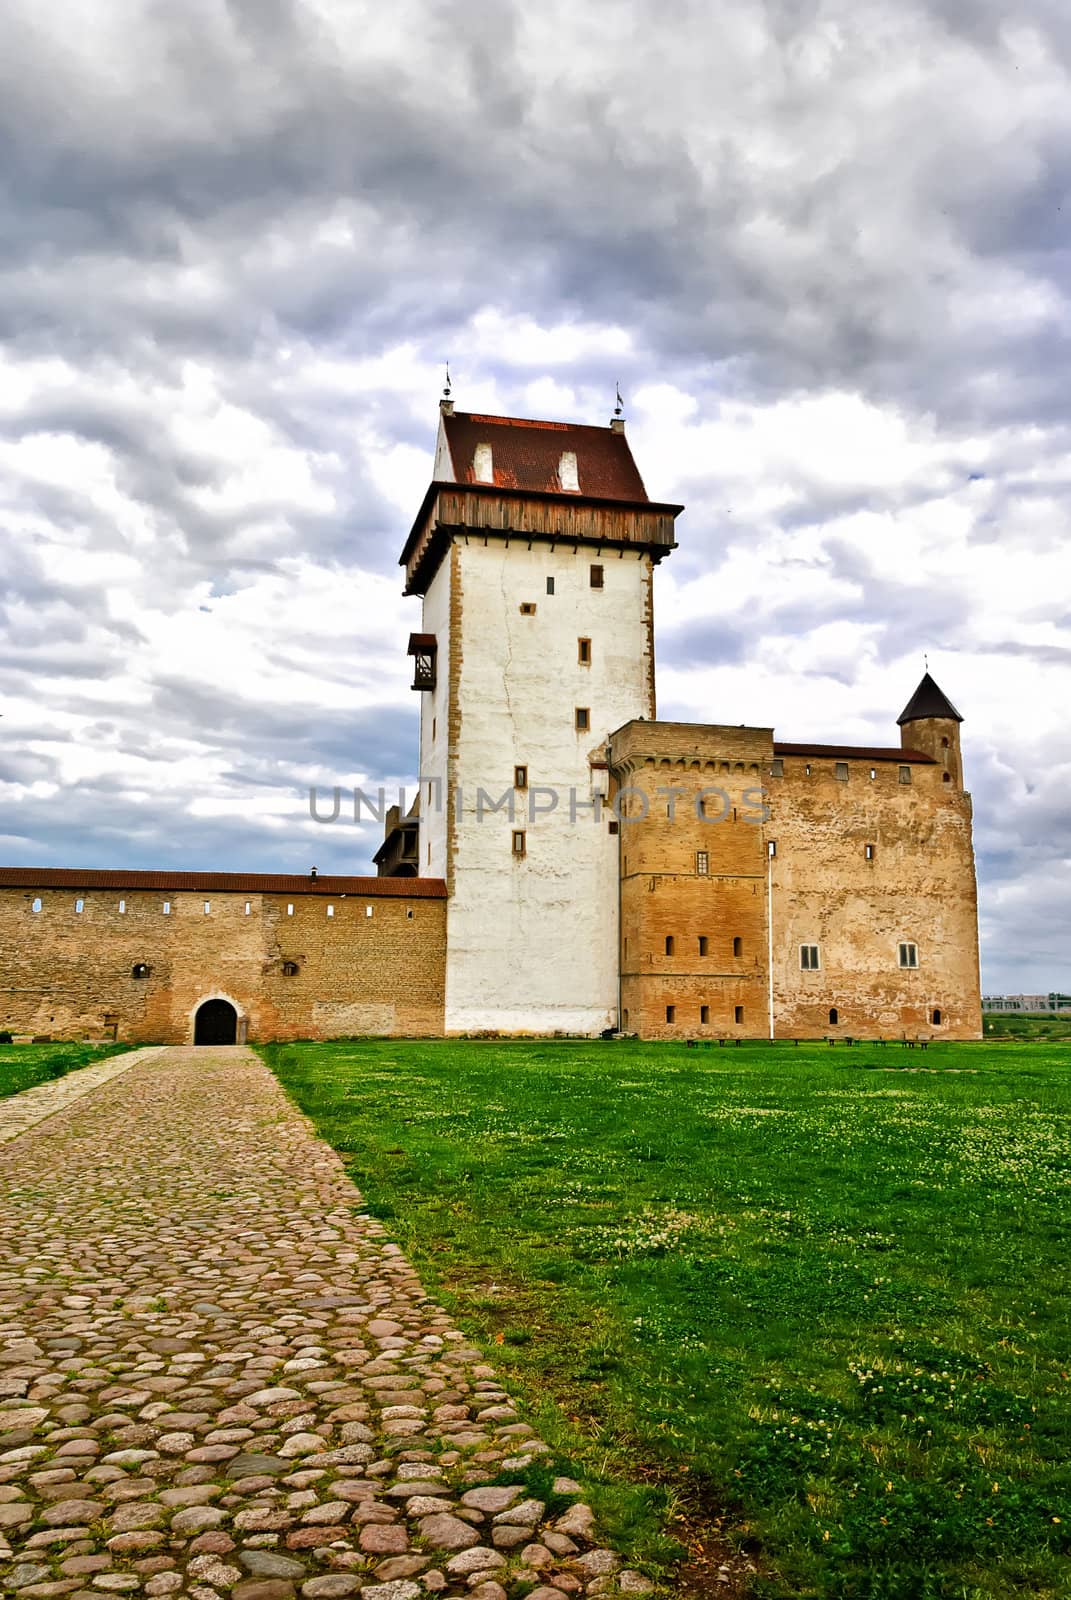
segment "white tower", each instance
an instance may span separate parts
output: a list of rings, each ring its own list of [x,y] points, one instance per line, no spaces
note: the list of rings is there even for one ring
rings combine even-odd
[[[618,1023],[618,836],[611,812],[596,820],[592,800],[606,794],[608,734],[634,717],[654,718],[653,566],[673,548],[677,506],[649,502],[619,419],[604,428],[457,413],[449,400],[442,402],[433,478],[403,551],[407,593],[423,595],[423,629],[410,640],[421,697],[419,875],[445,878],[449,890],[446,1032],[593,1033]]]

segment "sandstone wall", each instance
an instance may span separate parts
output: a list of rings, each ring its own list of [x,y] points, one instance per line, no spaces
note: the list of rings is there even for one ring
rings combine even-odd
[[[104,1036],[113,1026],[120,1040],[176,1043],[192,1041],[195,1010],[206,998],[223,997],[235,1005],[249,1040],[346,1036],[355,1034],[440,1035],[443,1030],[446,902],[442,899],[308,894],[204,893],[109,889],[85,891],[0,887],[0,1029],[59,1038]],[[151,968],[147,978],[133,977],[133,968],[142,963]],[[283,974],[284,961],[298,965],[296,975]]]

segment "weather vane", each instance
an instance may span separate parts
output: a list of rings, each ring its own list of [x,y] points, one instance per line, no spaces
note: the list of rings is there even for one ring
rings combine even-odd
[[[451,380],[448,359],[445,365],[445,384],[443,392],[443,398],[448,400],[451,396]]]
[[[616,398],[616,403],[614,413],[615,417],[621,417],[623,413],[623,400],[620,389],[619,380],[615,386]]]

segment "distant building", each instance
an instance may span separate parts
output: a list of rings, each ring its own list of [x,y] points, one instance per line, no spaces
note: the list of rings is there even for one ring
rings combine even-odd
[[[1062,1010],[1071,1010],[1071,996],[1054,993],[1044,995],[989,995],[982,998],[982,1011],[1033,1012],[1056,1012]]]

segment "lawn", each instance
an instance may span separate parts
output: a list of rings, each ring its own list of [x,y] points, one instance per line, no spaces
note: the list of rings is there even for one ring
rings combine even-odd
[[[70,1072],[131,1048],[125,1044],[88,1044],[70,1042],[10,1045],[0,1044],[0,1099],[46,1082],[61,1078]]]
[[[740,1593],[861,1600],[954,1600],[1071,1594],[1066,1225],[1071,1148],[1071,1049],[1056,1044],[938,1045],[926,1050],[752,1045],[711,1050],[624,1042],[350,1042],[266,1046],[263,1053],[297,1102],[342,1154],[369,1204],[534,1408],[545,1439],[589,1483],[606,1532],[674,1594]],[[759,1575],[716,1582],[726,1546],[752,1555]],[[690,1551],[675,1575],[669,1533]]]
[[[1030,1040],[1071,1041],[1071,1009],[1056,1013],[1032,1013],[992,1012],[983,1014],[983,1025],[986,1038]]]

